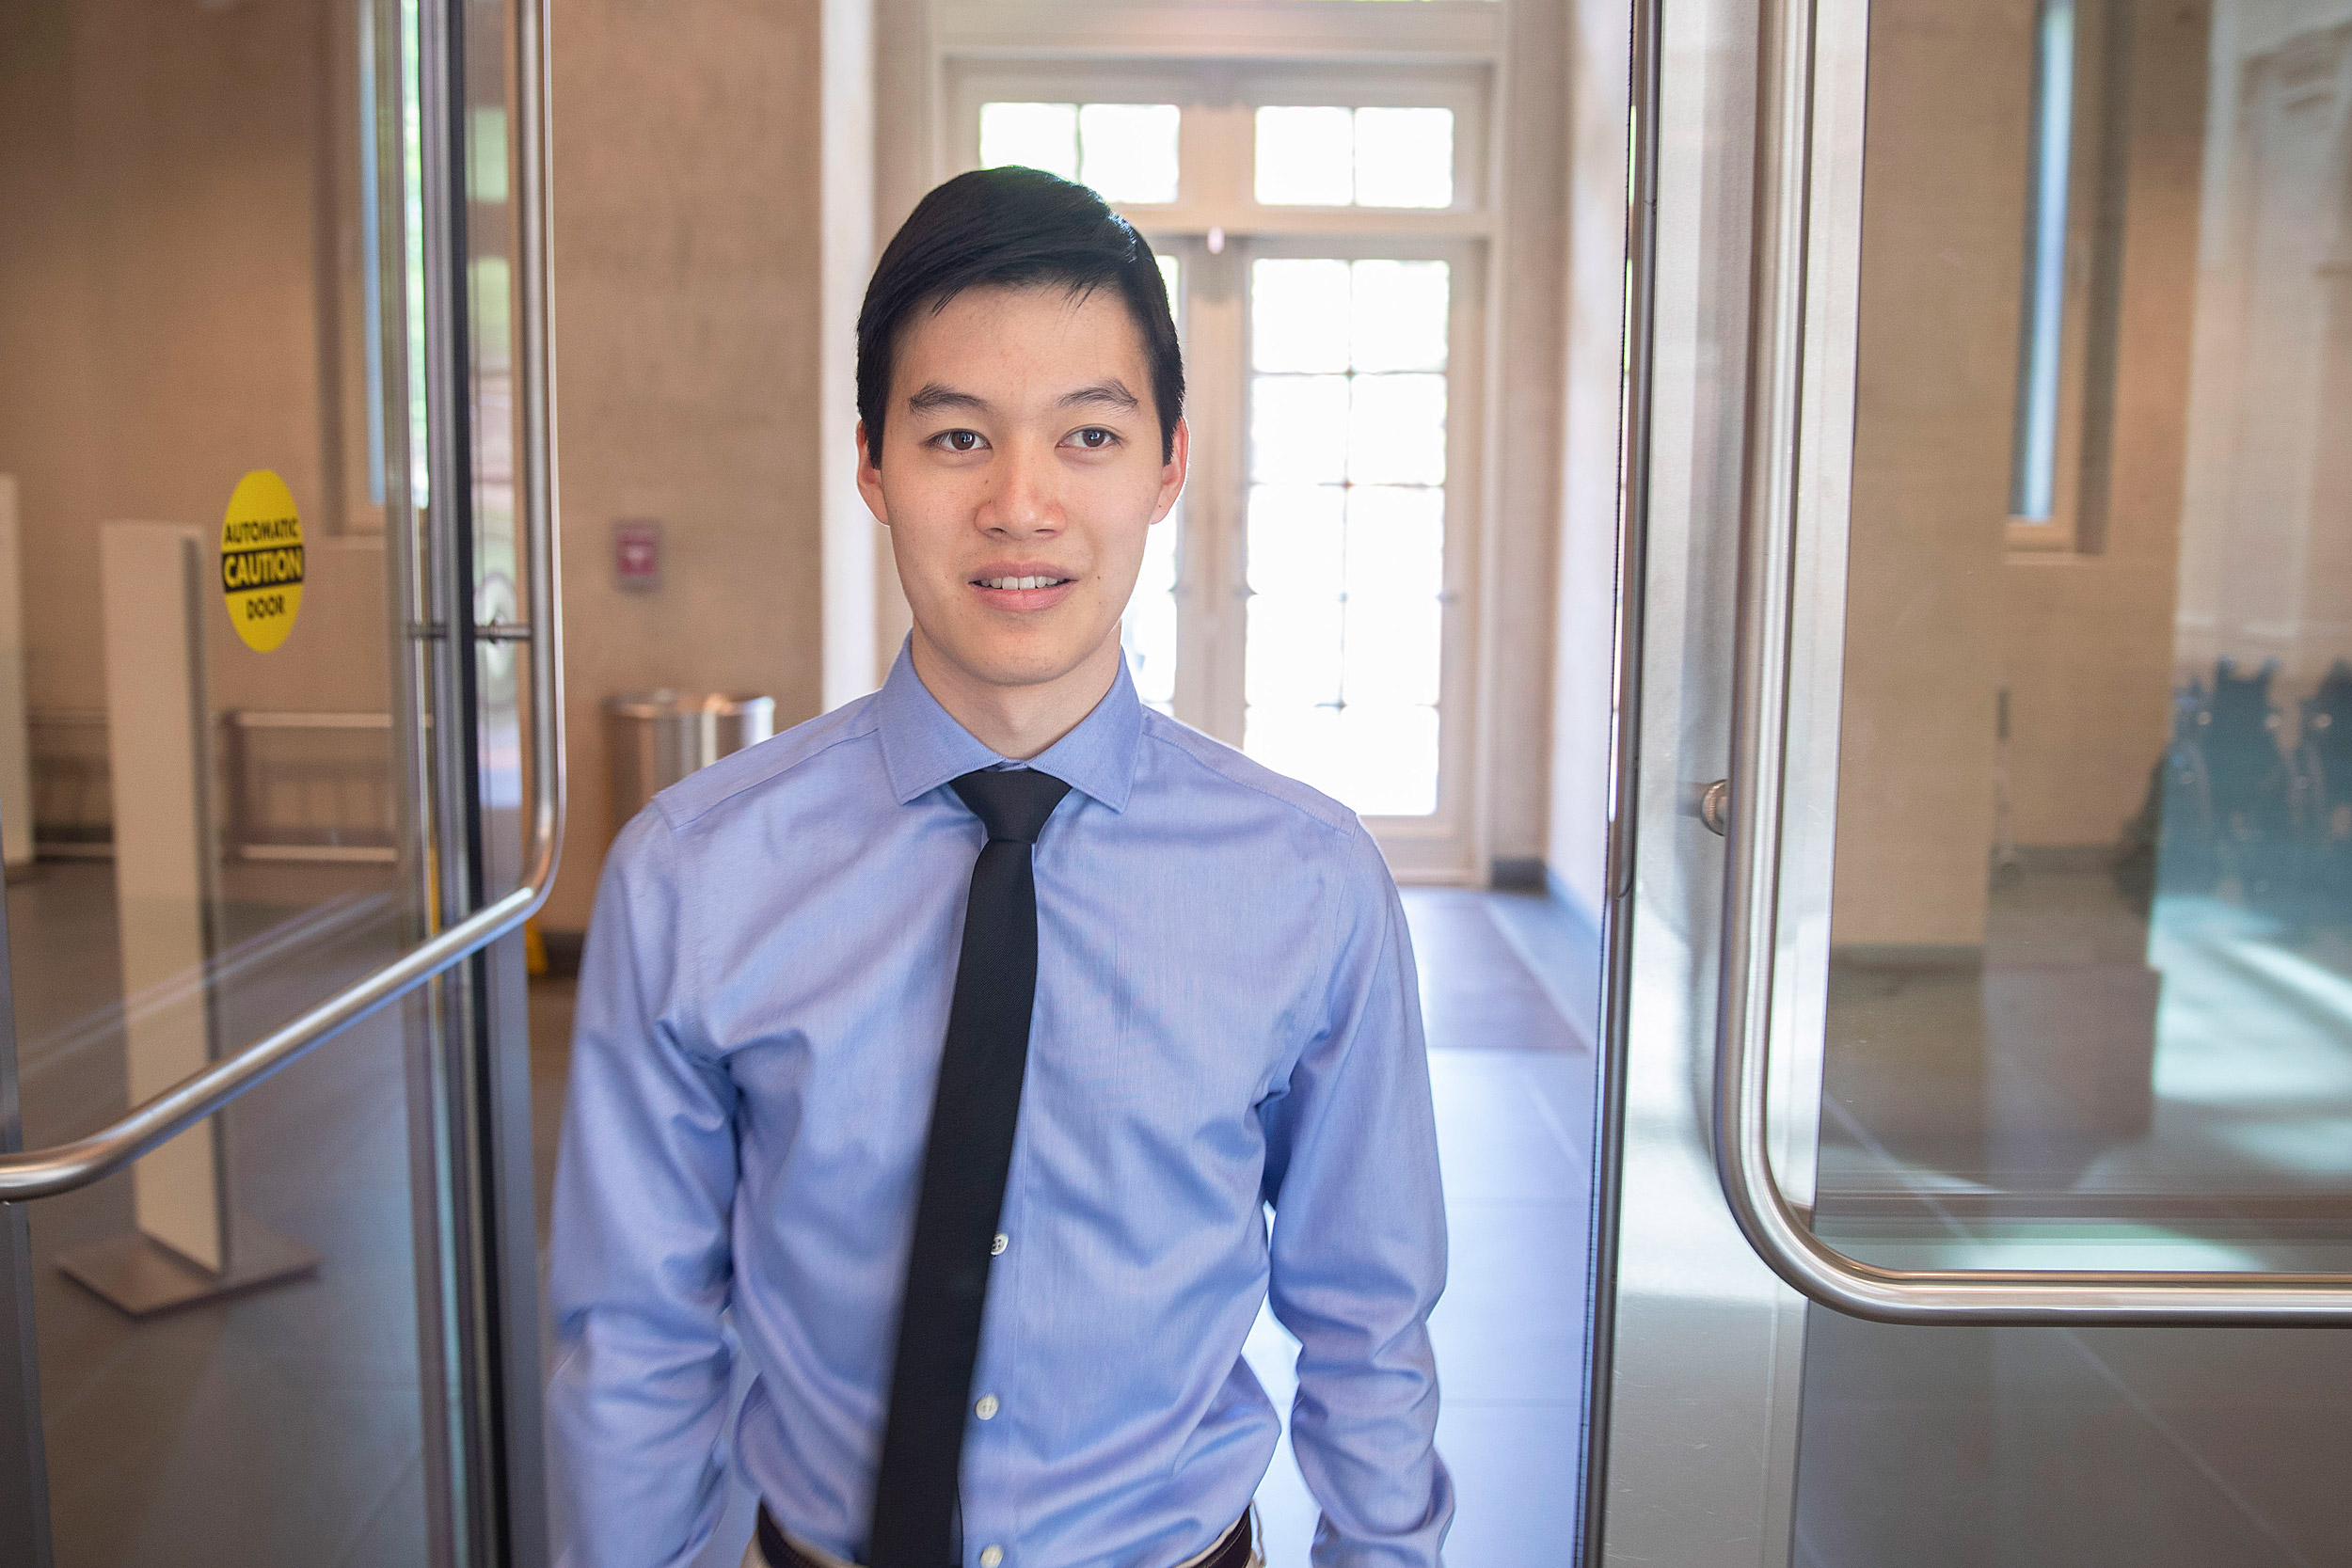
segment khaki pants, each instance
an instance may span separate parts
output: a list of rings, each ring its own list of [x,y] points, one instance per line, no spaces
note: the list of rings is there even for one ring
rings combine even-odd
[[[830,1554],[811,1546],[787,1533],[787,1539],[806,1560],[821,1568],[853,1568],[853,1566]],[[741,1568],[771,1568],[760,1551],[758,1540],[755,1534],[747,1546]],[[1260,1546],[1254,1502],[1251,1506],[1253,1548],[1248,1560],[1250,1568],[1263,1568],[1264,1561]],[[1223,1540],[1219,1541],[1177,1568],[1194,1568],[1205,1561]]]

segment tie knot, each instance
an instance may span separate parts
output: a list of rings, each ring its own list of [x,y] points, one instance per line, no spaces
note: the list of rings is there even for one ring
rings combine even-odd
[[[1063,781],[1030,768],[977,770],[953,780],[952,788],[985,825],[989,841],[1009,841],[1034,845],[1048,818],[1071,786]]]

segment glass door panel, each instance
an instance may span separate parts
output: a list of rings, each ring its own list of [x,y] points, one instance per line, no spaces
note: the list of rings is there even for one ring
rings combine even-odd
[[[1830,1247],[1882,1268],[2155,1272],[2146,1307],[2203,1274],[2352,1273],[2352,1145],[2343,1136],[2352,1053],[2352,812],[2339,808],[2333,743],[2352,667],[2345,163],[2352,37],[2324,7],[2084,0],[1763,6],[1693,3],[1635,11],[1626,584],[1616,916],[1611,937],[1602,1293],[1589,1558],[1741,1568],[2339,1562],[2352,1539],[2341,1396],[2352,1374],[2342,1335],[2304,1329],[1882,1326],[1810,1304],[1788,1281],[1887,1312],[2048,1311],[2051,1281],[1886,1278],[1834,1266]],[[1788,1208],[1753,1201],[1768,1158]],[[2258,1281],[2218,1279],[2209,1311]]]
[[[63,0],[0,19],[0,769],[16,1074],[0,1114],[32,1148],[80,1138],[384,967],[518,877],[516,691],[520,417],[515,12],[501,5],[342,0],[150,9]],[[21,1207],[20,1283],[28,1286],[51,1555],[56,1563],[456,1563],[481,1556],[484,1466],[471,1346],[485,1333],[473,1239],[495,1195],[475,1173],[454,1089],[479,1037],[480,964],[369,1018],[113,1176]]]
[[[1903,1268],[2352,1271],[2352,802],[2342,755],[2352,717],[2352,289],[2344,265],[2352,196],[2343,178],[2352,41],[2328,8],[2039,0],[1955,8],[1905,2],[1870,7],[1852,474],[1835,770],[1834,864],[1825,914],[1827,970],[1801,982],[1823,1024],[1815,1230],[1855,1259]],[[2298,1563],[2338,1560],[2352,1542],[2352,1511],[2326,1477],[2352,1463],[2352,1440],[2316,1392],[2352,1384],[2352,1353],[2335,1334],[2286,1331],[1883,1328],[1810,1309],[1793,1539],[1800,1564]]]

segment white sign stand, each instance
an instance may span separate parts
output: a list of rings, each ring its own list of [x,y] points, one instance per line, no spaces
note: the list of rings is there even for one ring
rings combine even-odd
[[[204,657],[204,611],[212,606],[204,536],[194,527],[122,522],[103,529],[103,633],[116,879],[130,1102],[140,1103],[208,1066],[219,1049],[214,990],[207,973],[221,861],[213,796],[212,721]],[[233,1213],[225,1118],[216,1115],[194,1125],[133,1165],[135,1231],[61,1253],[60,1269],[135,1317],[310,1271],[318,1256]]]

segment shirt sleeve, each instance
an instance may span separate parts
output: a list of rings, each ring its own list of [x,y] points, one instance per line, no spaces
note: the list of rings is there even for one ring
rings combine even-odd
[[[569,1530],[561,1561],[570,1568],[648,1568],[689,1561],[718,1524],[725,1502],[719,1449],[732,1367],[721,1325],[733,1283],[729,1221],[737,1177],[734,1084],[723,1065],[698,1053],[681,1023],[682,968],[689,962],[671,830],[657,805],[625,828],[607,861],[580,967],[570,1079],[553,1196],[549,1293],[558,1350],[548,1398],[549,1428]]]
[[[1369,837],[1358,827],[1341,895],[1326,1026],[1304,1049],[1283,1093],[1266,1102],[1267,1160],[1264,1195],[1273,1207],[1270,1305],[1301,1345],[1290,1435],[1300,1471],[1323,1510],[1311,1554],[1315,1568],[1436,1568],[1454,1506],[1451,1480],[1434,1447],[1439,1396],[1426,1321],[1445,1285],[1446,1234],[1433,1109],[1410,940],[1395,887]]]

